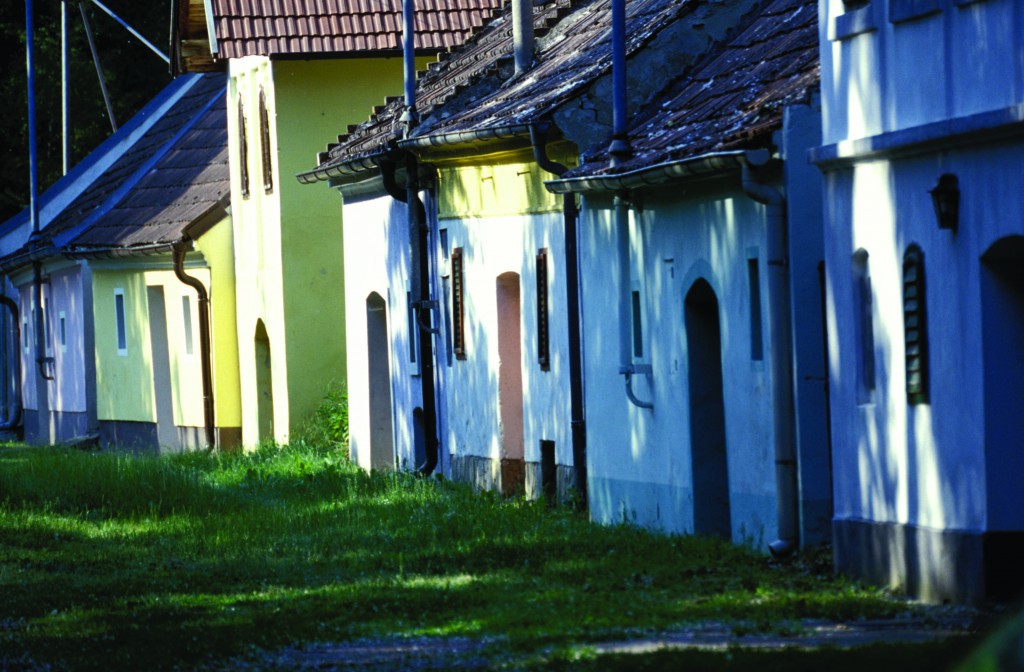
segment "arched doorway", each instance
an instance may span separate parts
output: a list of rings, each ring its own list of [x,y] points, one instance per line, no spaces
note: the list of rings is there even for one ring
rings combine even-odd
[[[258,320],[255,333],[255,365],[256,379],[258,440],[261,442],[274,440],[274,420],[272,366],[270,342],[263,320]]]
[[[985,552],[987,594],[992,597],[1009,596],[1024,587],[1024,581],[1019,572],[1019,557],[1024,548],[1024,492],[1019,485],[1024,472],[1024,425],[1019,421],[1024,414],[1024,236],[1008,236],[997,241],[983,255],[980,281],[982,320],[983,384],[988,535]]]
[[[370,430],[370,469],[390,469],[394,467],[394,456],[392,422],[391,376],[386,301],[374,291],[366,298],[368,391]]]
[[[512,271],[498,276],[496,286],[498,329],[498,353],[499,357],[498,378],[501,445],[501,490],[505,496],[524,493],[525,486],[523,411],[520,276]]]
[[[705,280],[699,279],[692,286],[685,299],[685,326],[687,338],[691,451],[694,507],[694,530],[695,534],[712,535],[731,540],[731,523],[722,375],[721,334],[718,301],[712,288]]]

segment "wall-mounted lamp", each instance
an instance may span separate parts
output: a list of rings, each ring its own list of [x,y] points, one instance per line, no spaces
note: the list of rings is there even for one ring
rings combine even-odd
[[[958,185],[958,179],[955,174],[947,173],[940,176],[936,185],[928,192],[931,194],[939,228],[950,229],[956,234],[958,228],[959,216],[960,191]]]

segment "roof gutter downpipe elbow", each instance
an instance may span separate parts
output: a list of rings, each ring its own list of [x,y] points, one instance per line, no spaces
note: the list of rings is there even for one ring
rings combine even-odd
[[[570,389],[570,421],[575,485],[581,507],[585,510],[587,506],[587,454],[585,408],[583,392],[583,373],[580,298],[581,288],[578,249],[578,226],[579,212],[574,194],[570,192],[562,193],[565,254],[569,363]],[[569,169],[566,165],[551,160],[547,154],[547,129],[542,133],[536,126],[530,126],[530,136],[536,162],[541,169],[560,177]]]
[[[179,281],[195,290],[198,296],[200,339],[200,353],[205,432],[207,448],[210,452],[216,447],[211,348],[210,307],[209,295],[204,284],[200,280],[185,273],[184,266],[186,251],[184,243],[180,243],[174,246],[172,255],[174,273]]]
[[[786,200],[779,190],[763,182],[756,170],[765,165],[770,157],[766,151],[749,151],[742,167],[742,186],[747,196],[767,207],[767,250],[769,309],[770,321],[769,326],[774,446],[776,470],[778,529],[779,538],[769,544],[769,550],[775,558],[786,558],[799,548],[798,492],[793,419],[792,346],[789,309],[790,297],[787,245]]]

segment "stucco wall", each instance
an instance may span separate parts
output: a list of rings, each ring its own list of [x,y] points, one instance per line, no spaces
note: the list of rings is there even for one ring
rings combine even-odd
[[[726,442],[732,539],[759,547],[776,538],[776,515],[769,362],[769,320],[763,207],[744,196],[735,177],[727,181],[708,182],[687,190],[669,189],[645,194],[642,211],[631,211],[630,244],[632,287],[640,291],[644,307],[644,361],[652,366],[653,374],[634,376],[635,396],[654,403],[653,411],[639,408],[627,401],[623,376],[619,374],[619,287],[616,234],[610,199],[595,197],[585,198],[581,226],[585,370],[587,413],[589,499],[593,518],[606,524],[623,520],[675,532],[691,532],[694,526],[687,337],[684,318],[684,300],[696,280],[704,279],[715,292],[719,306]],[[758,259],[760,271],[763,360],[752,360],[748,259]]]
[[[81,275],[78,265],[60,264],[59,268],[50,272],[44,271],[43,300],[47,307],[47,339],[45,356],[54,358],[53,364],[47,367],[47,372],[55,378],[47,384],[49,410],[66,413],[84,413],[86,409]],[[21,346],[22,396],[25,409],[37,409],[36,382],[36,351],[34,314],[35,296],[30,273],[27,284],[19,286],[19,299],[22,341]],[[66,347],[60,345],[60,319],[62,312],[65,319]],[[62,439],[73,437],[56,437]]]
[[[142,422],[156,422],[146,283],[145,274],[93,268],[93,294],[97,388],[97,411],[99,420],[122,420]],[[115,318],[115,289],[124,290],[126,345],[125,354],[119,354]]]
[[[279,443],[285,441],[317,407],[328,385],[346,380],[344,287],[341,202],[331,189],[299,185],[293,176],[314,166],[317,153],[324,150],[324,139],[363,119],[388,94],[401,89],[401,59],[349,59],[301,61],[272,61],[255,57],[231,61],[229,87],[229,133],[238,292],[238,333],[244,445],[252,446],[258,439],[254,334],[258,320],[264,323],[270,342],[273,386],[274,436]],[[261,179],[258,104],[260,87],[266,91],[269,114],[274,183],[273,193],[265,194]],[[246,107],[251,195],[245,200],[239,192],[237,106],[240,94]]]
[[[215,420],[218,427],[241,427],[241,395],[239,379],[239,367],[235,277],[232,220],[229,215],[202,236],[196,243],[197,251],[201,253],[209,266],[210,280],[208,286],[211,309],[211,329],[215,407]]]
[[[1024,83],[1024,60],[1019,56],[1024,46],[1024,8],[1015,0],[991,0],[975,3],[939,3],[940,12],[930,12],[930,3],[914,3],[907,0],[874,0],[861,9],[847,10],[842,0],[821,0],[820,9],[824,142],[828,144],[848,138],[859,138],[948,118],[1004,107],[1019,101]],[[893,19],[901,15],[914,16],[905,20]]]
[[[407,306],[409,248],[405,206],[387,195],[362,201],[350,200],[345,203],[345,218],[351,224],[345,227],[346,302],[350,448],[353,461],[366,469],[371,467],[370,435],[369,344],[367,340],[367,300],[373,292],[385,300],[388,340],[386,345],[391,384],[386,393],[390,394],[392,411],[393,453],[400,469],[417,467],[413,442],[412,413],[414,408],[421,405],[422,394],[418,377],[414,377],[409,355],[409,328]]]
[[[914,524],[938,529],[987,530],[985,459],[980,257],[999,237],[1024,234],[1024,214],[1015,195],[1024,189],[1020,143],[897,161],[873,161],[827,175],[828,318],[834,455],[836,518]],[[905,391],[902,262],[906,247],[915,242],[924,251],[931,369],[930,404],[909,405]],[[851,317],[855,311],[851,258],[858,248],[868,251],[873,301],[876,392],[870,403],[858,403],[856,388],[856,341]],[[939,173],[948,171],[960,175],[962,228],[956,235],[937,227],[928,192]]]

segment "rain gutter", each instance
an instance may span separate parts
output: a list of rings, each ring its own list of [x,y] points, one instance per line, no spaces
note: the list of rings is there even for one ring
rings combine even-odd
[[[665,184],[672,181],[734,169],[741,168],[749,150],[731,150],[709,153],[684,159],[648,166],[630,171],[608,175],[586,175],[544,182],[546,186],[552,193],[615,192]]]

